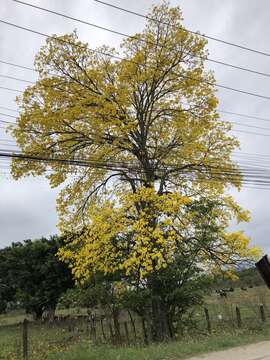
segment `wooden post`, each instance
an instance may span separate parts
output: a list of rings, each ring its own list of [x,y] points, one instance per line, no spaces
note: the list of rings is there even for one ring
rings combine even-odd
[[[136,328],[134,320],[130,311],[128,309],[129,318],[130,316],[131,324],[132,326],[135,339],[136,342],[137,339]]]
[[[142,328],[144,337],[144,341],[147,346],[149,343],[148,339],[146,326],[145,321],[144,317],[143,319],[142,317]]]
[[[266,317],[264,307],[262,303],[259,307],[260,309],[260,314],[262,322],[265,322],[266,321]]]
[[[126,337],[128,343],[130,343],[129,333],[128,326],[127,322],[124,322],[124,326]]]
[[[72,318],[68,318],[68,331],[70,332],[74,332],[74,322]]]
[[[114,336],[112,326],[110,320],[108,323],[110,334],[112,344],[113,342],[114,344]]]
[[[28,322],[25,318],[22,324],[22,328],[23,346],[23,360],[29,360],[28,353]]]
[[[105,342],[106,340],[106,335],[104,329],[103,319],[101,317],[100,321],[102,333],[104,340]]]
[[[242,323],[240,310],[238,306],[236,306],[236,316],[237,324],[238,328],[241,328],[242,327]]]
[[[15,341],[16,351],[16,360],[21,360],[21,353],[20,349],[21,351],[20,346],[20,340],[16,337]]]
[[[90,318],[87,318],[86,323],[86,332],[87,338],[90,338]]]
[[[93,315],[91,318],[91,334],[93,342],[95,343],[97,339],[96,334],[96,323],[95,318]]]
[[[205,307],[204,309],[206,320],[207,325],[207,329],[210,335],[211,333],[211,325],[209,313],[208,309]]]

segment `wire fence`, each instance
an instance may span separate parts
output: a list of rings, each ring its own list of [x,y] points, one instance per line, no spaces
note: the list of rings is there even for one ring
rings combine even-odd
[[[51,321],[33,321],[25,320],[17,324],[0,326],[0,359],[9,360],[45,360],[50,353],[60,353],[69,350],[75,345],[81,345],[94,346],[100,344],[110,344],[116,346],[123,346],[149,343],[150,335],[149,325],[146,320],[133,314],[123,313],[116,322],[112,317],[108,317],[97,315],[88,316],[84,315],[76,316],[60,316],[56,317]],[[196,307],[184,317],[176,324],[177,330],[177,339],[187,336],[207,335],[228,332],[236,332],[248,330],[259,330],[265,324],[270,323],[270,315],[269,311],[270,307],[266,304],[246,304],[236,305],[228,301],[224,301],[219,303]]]

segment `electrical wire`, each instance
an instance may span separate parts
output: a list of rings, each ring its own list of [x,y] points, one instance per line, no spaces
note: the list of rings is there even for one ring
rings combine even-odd
[[[134,165],[128,165],[121,162],[112,162],[88,160],[75,160],[56,158],[52,159],[47,157],[23,155],[7,149],[5,149],[5,153],[0,153],[0,158],[9,159],[15,158],[30,161],[39,161],[47,163],[54,162],[58,162],[70,165],[88,167],[106,169],[110,171],[119,171],[124,169],[137,172],[141,170],[139,167],[134,167]],[[247,167],[245,168],[239,168],[243,176],[241,183],[243,187],[250,185],[254,188],[260,189],[264,187],[270,186],[270,168],[268,168],[267,174],[264,169],[260,169]],[[205,173],[206,178],[203,181],[219,182],[223,180],[232,181],[240,181],[241,176],[232,169],[229,170],[225,168],[213,168],[210,174]],[[191,174],[186,171],[179,171],[180,174],[188,180],[192,180]],[[161,169],[162,171],[166,170],[166,167]],[[210,175],[210,179],[206,177]],[[195,171],[199,169],[194,169]]]
[[[270,99],[270,98],[262,95],[251,93],[244,91],[231,88],[216,84],[216,86],[231,90],[254,96],[258,96],[266,99]],[[224,110],[220,110],[220,112],[227,113],[233,115],[242,116],[246,116],[247,118],[251,118],[264,121],[270,121],[269,119],[261,118],[242,114],[230,112]],[[9,78],[14,80],[25,81],[23,82],[33,83],[33,82],[22,79],[15,78],[3,75],[0,75],[0,77],[4,77]],[[232,130],[235,131],[251,134],[266,136],[270,136],[269,135],[250,132],[243,131],[239,130]],[[244,126],[261,129],[268,130],[270,130],[270,129],[254,126],[246,125],[238,123],[236,123],[237,125]],[[0,61],[1,63],[5,63],[14,66],[16,66],[30,70],[35,70],[33,69],[22,66],[9,63],[2,61]],[[53,38],[51,36],[38,32],[24,28],[23,29],[25,30],[37,33],[44,36]],[[21,90],[15,89],[0,87],[0,89],[3,89],[11,91],[22,92]],[[120,59],[117,57],[111,54],[103,54],[105,55]],[[16,2],[23,3],[25,2],[16,0],[12,0]],[[51,159],[46,159],[46,161],[51,161]],[[19,27],[15,24],[11,24],[14,26]],[[3,114],[5,116],[9,116],[11,115]],[[63,16],[64,15],[59,13],[58,15],[59,15]],[[265,74],[263,75],[270,76],[269,74]],[[99,2],[103,3],[101,1],[93,0]],[[123,60],[129,61],[128,60],[120,58]],[[26,4],[30,6],[31,5],[26,3],[24,4]],[[129,35],[124,34],[128,37]],[[106,28],[106,30],[111,30]],[[91,49],[93,51],[97,51],[92,49]],[[10,110],[13,111],[17,111],[15,110]],[[9,22],[8,24],[11,25]],[[15,116],[12,117],[16,118]],[[6,23],[8,22],[3,22]]]
[[[223,89],[239,93],[255,97],[267,100],[270,100],[270,97],[268,96],[263,95],[243,90],[237,89],[227,86],[205,80],[203,80],[199,82],[202,82],[208,84],[208,85],[217,87]],[[26,27],[22,26],[9,22],[0,19],[0,23],[3,23],[7,25],[39,35],[48,38],[56,39],[64,43],[68,43],[69,45],[69,42],[62,39],[56,38],[55,36],[51,36],[46,34],[39,31],[33,30]],[[139,64],[134,61],[126,59],[122,57],[107,53],[103,51],[90,48],[90,51],[119,60],[130,62],[138,65]],[[197,79],[187,76],[179,74],[175,74],[180,77],[191,80],[197,80]],[[21,91],[16,90],[16,91],[21,92]]]
[[[7,110],[9,111],[18,113],[18,110],[13,109],[8,107],[0,106],[0,109]]]
[[[63,17],[67,19],[75,21],[95,28],[112,33],[113,34],[129,38],[137,39],[145,43],[151,43],[147,41],[143,39],[136,36],[132,36],[122,32],[107,28],[107,27],[102,26],[67,15],[59,12],[39,6],[22,1],[18,0],[11,0],[14,2],[33,8],[52,14]],[[261,72],[243,67],[220,61],[207,57],[204,60],[221,65],[240,70],[252,73],[263,76],[270,77],[270,74]],[[201,58],[202,60],[202,57],[194,55],[194,57]],[[150,44],[156,45],[158,45],[153,43],[152,43]],[[164,47],[164,45],[161,46]]]
[[[265,56],[270,57],[270,53],[265,52],[250,48],[250,47],[245,46],[231,42],[211,36],[193,31],[189,29],[182,29],[184,30],[195,35],[224,44],[231,46],[254,53]],[[99,0],[92,0],[96,2],[110,7],[133,15],[150,20],[163,24],[167,26],[173,27],[174,26],[170,24],[165,22],[160,21],[147,15],[142,14],[122,7]]]
[[[0,74],[0,77],[3,78],[14,80],[15,80],[28,83],[33,84],[35,83],[32,81],[30,81],[28,80],[15,77],[2,74]]]
[[[0,60],[0,63],[11,66],[19,68],[26,70],[28,70],[32,71],[37,72],[34,68],[29,67],[18,64],[15,63],[2,60]]]
[[[233,129],[230,130],[233,132],[238,132],[247,134],[252,135],[267,137],[269,137],[270,135],[270,134],[266,134],[249,131],[241,130],[233,128]],[[231,121],[227,121],[234,125],[250,128],[260,129],[263,130],[270,131],[270,128],[261,127],[259,126],[255,126],[244,124],[239,123]],[[0,123],[1,123],[14,126],[18,126],[18,124],[13,122],[2,120],[0,118]],[[0,115],[7,116],[17,119],[17,117],[1,113],[0,114]]]
[[[230,115],[233,115],[246,118],[251,119],[257,120],[261,121],[270,122],[270,119],[262,117],[248,115],[246,114],[239,113],[226,110],[218,109],[218,112]]]
[[[61,162],[70,165],[94,166],[98,165],[99,166],[103,165],[106,167],[113,168],[113,166],[125,168],[138,170],[139,169],[138,165],[119,161],[112,160],[108,161],[102,160],[97,160],[93,158],[85,159],[77,159],[55,158],[49,158],[45,156],[35,155],[30,155],[24,154],[20,152],[13,152],[9,151],[1,154],[2,157],[7,158],[13,157],[23,159],[36,161]],[[224,167],[214,167],[209,165],[206,170],[216,171],[220,171],[224,174],[233,174],[238,176],[238,170]],[[264,170],[251,167],[241,168],[241,171],[250,175],[264,173]],[[177,170],[176,165],[170,164],[164,164],[161,170]],[[204,169],[204,166],[195,165],[192,167],[196,170],[200,169]],[[179,169],[180,173],[183,169]],[[0,151],[6,151],[1,149]]]
[[[22,93],[24,92],[18,89],[11,88],[7,87],[4,87],[0,86],[0,89],[14,92]]]

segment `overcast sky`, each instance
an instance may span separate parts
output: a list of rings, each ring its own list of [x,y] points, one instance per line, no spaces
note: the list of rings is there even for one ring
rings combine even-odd
[[[170,4],[181,6],[186,27],[205,34],[269,53],[270,49],[269,32],[269,17],[270,5],[269,0],[228,0],[224,1],[210,0],[174,0]],[[11,243],[11,242],[51,235],[57,232],[57,215],[55,209],[55,201],[58,191],[50,189],[47,181],[41,178],[28,178],[14,182],[7,173],[8,162],[0,159],[0,248]],[[91,47],[103,44],[118,47],[121,38],[115,35],[16,3],[11,0],[1,0],[0,19],[49,34],[64,34],[76,28],[81,40],[89,42]],[[131,34],[142,29],[144,24],[143,19],[96,3],[92,0],[25,0],[30,3],[41,6],[119,31]],[[251,211],[252,217],[251,223],[243,227],[254,244],[260,245],[267,253],[270,249],[268,235],[270,231],[269,211],[270,207],[269,202],[270,190],[246,189],[232,192],[241,205]],[[0,23],[0,60],[32,67],[35,54],[44,42],[44,38]],[[264,95],[270,96],[270,79],[253,74],[210,63],[209,68],[213,69],[218,83],[235,88]],[[270,73],[270,57],[259,55],[209,40],[210,58],[263,72]],[[220,109],[235,112],[269,118],[270,101],[225,90],[219,90]],[[242,152],[270,155],[269,137],[235,132],[240,139]],[[137,12],[146,13],[149,7],[159,1],[141,0],[132,1],[122,0],[106,0],[111,3]],[[0,63],[0,73],[35,81],[35,73],[28,70],[23,70]],[[0,106],[16,109],[15,92],[0,89]],[[270,127],[270,123],[226,115],[226,119],[254,126]],[[26,84],[13,80],[0,78],[0,86],[23,90]],[[6,135],[0,123],[0,149],[11,147],[9,143],[1,140],[11,138]],[[250,129],[235,125],[235,129],[267,134],[267,130]],[[0,108],[1,113],[13,115],[16,113]],[[0,115],[1,120],[13,121],[6,116]]]

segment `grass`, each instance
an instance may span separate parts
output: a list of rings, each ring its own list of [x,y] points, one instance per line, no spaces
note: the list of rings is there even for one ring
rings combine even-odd
[[[67,326],[55,326],[33,323],[28,325],[29,341],[29,360],[46,360],[49,353],[60,353],[64,351],[67,351],[78,344],[84,343],[86,339],[86,333],[77,332],[70,332]],[[22,360],[22,326],[19,325],[0,326],[0,360]]]
[[[195,354],[224,349],[230,347],[263,340],[270,340],[270,308],[270,292],[264,287],[257,287],[246,291],[236,290],[225,299],[214,293],[205,299],[206,305],[209,310],[213,332],[211,336],[207,335],[204,311],[202,307],[195,308],[193,320],[196,326],[184,332],[183,338],[171,343],[146,347],[138,346],[117,348],[103,345],[95,346],[90,346],[89,336],[86,331],[86,323],[77,324],[75,331],[69,332],[68,323],[61,324],[61,326],[29,323],[29,348],[30,360],[94,360],[98,359],[111,360],[131,360],[135,359],[150,360],[176,360],[184,359]],[[24,313],[17,311],[4,315],[0,315],[0,360],[21,360],[22,330],[19,324],[25,317]],[[236,304],[240,307],[243,326],[241,330],[237,329],[235,308]],[[260,319],[259,312],[259,306],[262,302],[265,306],[267,322],[263,324]],[[59,310],[62,315],[66,314],[76,315],[85,313],[85,309]],[[101,338],[101,331],[97,327],[97,336]],[[139,321],[138,331],[142,325]],[[107,334],[109,329],[104,329]]]
[[[48,357],[48,360],[132,360],[176,360],[187,359],[191,356],[209,352],[222,350],[233,347],[270,339],[270,331],[266,328],[259,333],[242,333],[237,336],[234,334],[222,334],[209,336],[196,339],[198,340],[187,339],[166,344],[153,345],[146,347],[128,347],[116,348],[108,346],[93,346],[89,345],[75,348],[71,352],[53,354]]]

